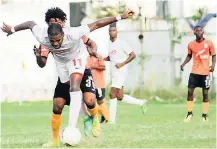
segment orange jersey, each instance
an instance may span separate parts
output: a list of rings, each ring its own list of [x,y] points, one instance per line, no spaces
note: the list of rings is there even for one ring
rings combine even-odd
[[[104,74],[104,70],[101,70],[93,68],[91,67],[96,67],[105,66],[105,64],[103,60],[99,60],[96,58],[92,56],[88,56],[87,64],[86,65],[86,69],[91,68],[91,71],[95,85],[96,88],[104,88],[106,87],[105,82]]]
[[[197,40],[191,41],[188,45],[188,54],[192,54],[193,60],[193,65],[192,70],[191,72],[195,74],[204,75],[209,75],[210,71],[210,55],[212,55],[212,56],[216,54],[215,51],[214,46],[212,42],[212,41],[204,39],[206,40],[203,41],[199,43],[195,41]]]

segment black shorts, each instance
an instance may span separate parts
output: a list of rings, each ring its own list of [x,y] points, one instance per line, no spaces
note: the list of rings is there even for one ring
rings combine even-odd
[[[59,76],[58,79],[54,94],[53,98],[64,98],[65,102],[65,105],[70,105],[70,96],[69,89],[70,91],[70,86],[69,84],[61,83]],[[80,87],[82,92],[83,93],[88,92],[92,92],[90,93],[96,94],[94,83],[92,77],[91,70],[89,69],[85,69],[85,70],[81,83]]]
[[[103,100],[105,97],[105,88],[96,88],[96,97],[97,101]]]
[[[188,87],[191,88],[196,88],[196,87],[209,89],[210,87],[210,76],[208,75],[200,75],[191,73],[189,77]]]

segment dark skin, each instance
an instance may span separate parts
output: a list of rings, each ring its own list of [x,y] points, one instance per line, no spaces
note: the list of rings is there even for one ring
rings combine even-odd
[[[118,98],[116,99],[121,100],[123,99],[123,87],[120,89],[112,87],[110,91],[110,99]],[[135,59],[136,56],[134,52],[131,52],[129,55],[129,56],[126,60],[121,63],[118,63],[115,65],[118,69],[122,67],[130,62],[134,59]],[[113,42],[117,39],[117,28],[115,27],[111,27],[110,26],[109,31],[110,40]],[[104,61],[110,61],[110,57],[109,56],[105,58],[104,57]]]
[[[112,23],[117,22],[117,21],[116,17],[111,17],[107,18],[101,19],[93,23],[89,24],[88,25],[89,28],[91,32],[95,30],[105,26]],[[82,79],[82,75],[81,74],[73,73],[70,77],[70,86],[71,86],[70,90],[71,92],[75,92],[80,90],[80,84]],[[16,32],[19,31],[28,29],[32,30],[32,28],[37,24],[33,21],[29,21],[24,23],[23,23],[16,26],[14,28]],[[12,28],[11,26],[4,23],[3,22],[3,27],[1,27],[2,31],[8,34],[6,35],[8,36],[12,34],[11,29]],[[126,12],[121,15],[121,19],[126,19],[134,14],[134,12],[130,10]],[[48,38],[52,38],[52,42],[55,43],[55,47],[61,45],[62,40],[58,40],[60,39],[56,37],[50,37]]]
[[[202,27],[197,27],[194,31],[194,33],[196,37],[196,42],[198,42],[199,43],[204,41],[205,40],[203,36],[204,35],[204,31]],[[192,56],[192,54],[188,54],[185,60],[181,66],[180,65],[181,71],[184,71],[184,66],[191,60]],[[187,100],[189,101],[193,101],[193,97],[195,88],[189,88],[188,91],[188,96]],[[208,91],[208,89],[204,88],[202,88],[203,98],[204,101],[208,101],[208,95],[207,97]],[[215,55],[213,56],[212,57],[212,65],[210,67],[210,72],[213,72],[215,67],[216,59],[216,55]]]
[[[58,97],[59,98],[54,98],[53,103],[53,113],[56,114],[61,114],[63,109],[65,105],[65,99]],[[38,49],[35,45],[34,48],[34,55],[35,53],[37,63],[39,67],[44,68],[42,67],[46,66],[47,61],[47,57],[45,57],[41,56],[41,44]],[[97,48],[96,43],[92,40],[85,36],[83,36],[82,39],[84,43],[85,44],[87,45],[89,54],[92,54],[92,52],[95,52]],[[84,101],[87,106],[89,105],[91,106],[95,105],[96,98],[94,94],[90,92],[85,92],[87,93],[83,93],[83,97]],[[59,19],[57,18],[51,18],[48,24],[48,25],[54,23],[58,23],[62,26],[64,26],[66,24]],[[66,84],[70,84],[68,81]]]

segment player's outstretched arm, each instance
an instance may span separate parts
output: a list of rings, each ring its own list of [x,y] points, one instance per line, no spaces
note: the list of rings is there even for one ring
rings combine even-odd
[[[91,39],[84,35],[83,37],[82,35],[82,40],[85,45],[87,45],[87,50],[89,54],[93,56],[98,57],[97,52],[97,46],[95,42]]]
[[[36,59],[38,66],[42,68],[46,65],[47,61],[47,57],[43,56],[42,57],[41,48],[41,44],[38,49],[35,45],[33,49],[34,51],[34,53],[36,57]]]
[[[184,66],[191,60],[192,56],[192,54],[188,54],[185,60],[181,66],[180,65],[182,72],[184,70]]]
[[[88,25],[90,29],[91,32],[95,30],[103,27],[110,24],[118,21],[122,19],[126,19],[134,14],[134,12],[130,10],[130,11],[125,12],[125,13],[120,16],[114,17],[110,17],[101,19],[93,23],[89,24]]]
[[[25,22],[15,26],[16,27],[13,27],[5,23],[3,23],[3,26],[1,28],[3,32],[7,33],[7,37],[8,36],[14,33],[15,32],[23,30],[30,29],[32,30],[33,26],[34,26],[37,24],[33,21],[29,21]]]

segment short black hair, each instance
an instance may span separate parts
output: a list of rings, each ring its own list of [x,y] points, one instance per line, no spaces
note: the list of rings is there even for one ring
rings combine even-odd
[[[194,31],[195,30],[200,27],[200,28],[204,29],[203,28],[201,25],[197,25],[194,27]]]
[[[48,25],[49,24],[49,20],[52,18],[57,18],[64,22],[67,20],[66,15],[63,11],[64,10],[62,10],[58,7],[53,7],[49,9],[48,9],[46,13],[45,14],[45,21]]]
[[[109,28],[115,27],[116,29],[116,22],[111,24],[110,23]]]
[[[63,30],[60,24],[52,24],[50,25],[49,26],[47,31],[48,35],[49,36],[53,36],[57,35],[64,32],[63,31]]]

